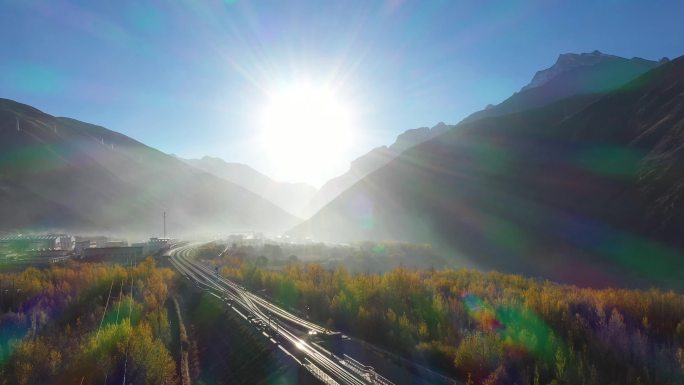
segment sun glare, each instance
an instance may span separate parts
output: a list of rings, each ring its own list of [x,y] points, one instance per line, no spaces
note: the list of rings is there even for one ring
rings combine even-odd
[[[300,85],[271,94],[263,111],[261,139],[262,144],[278,173],[276,177],[290,180],[294,178],[309,181],[330,177],[327,173],[338,164],[348,162],[345,155],[353,140],[352,117],[349,108],[338,100],[330,89]]]

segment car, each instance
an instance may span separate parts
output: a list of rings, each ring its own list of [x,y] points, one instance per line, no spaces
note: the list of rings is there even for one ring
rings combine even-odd
[[[322,333],[319,335],[321,339],[328,340],[340,340],[345,339],[346,336],[339,332],[336,332],[328,331],[324,333]]]

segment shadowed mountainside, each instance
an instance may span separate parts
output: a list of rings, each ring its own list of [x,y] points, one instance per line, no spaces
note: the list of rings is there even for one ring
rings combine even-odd
[[[530,83],[518,92],[499,104],[474,113],[464,119],[463,123],[483,118],[510,114],[544,106],[568,97],[609,92],[667,61],[665,58],[659,62],[638,58],[628,59],[595,51],[594,52],[577,54],[571,53],[560,55],[552,67],[537,72]],[[352,163],[348,172],[327,182],[312,199],[310,212],[315,213],[333,199],[362,178],[381,167],[405,150],[439,135],[454,127],[440,123],[432,128],[423,127],[409,130],[399,135],[394,144],[376,148],[356,160]],[[570,110],[564,113],[570,114]]]
[[[535,110],[461,124],[443,135],[408,150],[349,189],[309,220],[295,229],[292,234],[325,240],[396,239],[419,242],[431,242],[442,250],[461,257],[460,262],[484,268],[544,276],[565,282],[603,286],[612,284],[661,285],[681,288],[684,222],[684,162],[681,145],[684,141],[684,58],[679,58],[653,70],[613,92],[603,95],[575,96]]]
[[[294,224],[296,219],[271,203],[241,187],[189,166],[174,158],[123,135],[101,127],[66,118],[57,118],[26,105],[0,98],[0,229],[97,231],[119,234],[160,234],[162,212],[167,211],[169,215],[168,227],[173,235],[242,230],[279,231]]]
[[[464,119],[463,123],[483,118],[510,114],[544,106],[564,98],[576,95],[609,92],[667,61],[665,57],[659,62],[638,58],[628,59],[595,51],[590,53],[573,54],[575,53],[561,54],[553,66],[537,72],[529,84],[525,86],[519,91],[499,104],[474,113]]]
[[[351,162],[350,169],[345,173],[326,182],[316,194],[312,198],[310,204],[310,214],[315,213],[340,194],[364,177],[381,167],[385,165],[405,150],[435,137],[449,130],[452,126],[441,122],[431,128],[423,127],[408,130],[398,136],[395,142],[389,146],[381,146],[372,150]]]

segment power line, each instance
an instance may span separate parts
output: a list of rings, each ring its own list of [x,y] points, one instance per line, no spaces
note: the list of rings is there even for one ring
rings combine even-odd
[[[133,330],[132,326],[131,317],[132,309],[133,295],[132,291],[133,285],[133,281],[131,276],[130,298],[129,303],[129,323],[131,327],[131,331],[128,337],[125,356],[124,368],[124,372],[123,376],[122,385],[125,385],[125,382],[127,370],[127,365],[128,353],[130,346],[130,341]]]
[[[117,309],[116,323],[118,324],[119,315],[121,303],[122,296],[122,292],[124,281],[123,279],[121,283],[119,299]]]
[[[98,340],[99,336],[103,323],[107,310],[109,301],[110,301],[113,284],[114,281],[112,280],[108,294],[108,295],[105,307],[98,330],[96,336],[96,340]],[[81,382],[82,385],[85,376],[83,376]],[[106,384],[107,373],[106,374],[105,378],[105,382]]]
[[[106,303],[105,309],[104,309],[100,324],[96,336],[96,341],[99,337],[99,336],[103,323],[107,310],[109,301],[111,296],[111,292],[113,285],[113,281],[114,283],[113,279],[112,282],[110,285],[110,287]]]
[[[118,302],[116,319],[115,323],[118,327],[118,322],[120,310],[121,303],[122,297],[122,292],[124,281],[124,280],[121,281],[120,290],[120,294],[118,297]],[[107,370],[103,384],[104,385],[106,385],[108,377],[108,372]]]

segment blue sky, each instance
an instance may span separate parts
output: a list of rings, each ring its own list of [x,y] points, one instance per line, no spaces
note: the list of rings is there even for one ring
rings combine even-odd
[[[0,96],[27,103],[54,115],[66,116],[106,126],[161,150],[187,157],[210,155],[247,164],[278,178],[317,184],[344,171],[349,161],[378,145],[389,144],[404,130],[444,122],[453,123],[490,103],[498,103],[527,83],[536,71],[552,65],[559,53],[600,51],[627,57],[639,56],[649,59],[684,55],[684,2],[678,1],[451,1],[429,0],[289,1],[279,0],[129,1],[0,0]],[[316,174],[291,172],[279,175],[276,159],[266,156],[256,142],[258,116],[271,89],[303,82],[328,85],[354,112],[355,142],[344,154],[343,158]]]

